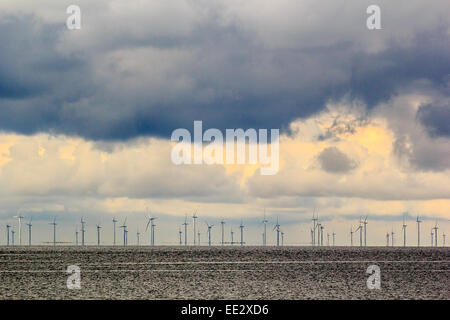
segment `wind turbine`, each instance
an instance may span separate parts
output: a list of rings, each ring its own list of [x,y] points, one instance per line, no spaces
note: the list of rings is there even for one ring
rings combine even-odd
[[[80,221],[81,225],[81,238],[82,246],[86,245],[85,244],[85,226],[86,222],[82,219],[84,218],[82,216]]]
[[[182,232],[180,227],[179,229],[179,244],[181,247],[182,243]]]
[[[12,236],[12,246],[14,246],[15,242],[14,241],[15,237],[14,236],[16,232],[15,232],[13,227],[11,232]]]
[[[417,221],[418,238],[417,236],[418,243],[418,247],[420,247],[420,223],[423,222],[419,220],[419,216],[417,216],[416,223]]]
[[[433,247],[433,237],[434,233],[433,232],[433,227],[431,230],[431,247]]]
[[[284,233],[285,232],[281,231],[281,246],[284,246]]]
[[[54,221],[48,224],[53,225],[53,246],[57,245],[56,244],[56,225],[57,225],[56,221],[56,217],[52,220]]]
[[[127,244],[127,229],[126,222],[127,218],[125,218],[123,224],[118,228],[123,228],[123,245],[126,246]]]
[[[225,221],[223,220],[219,223],[221,223],[221,239],[222,239],[221,241],[223,247],[224,244],[224,229]]]
[[[323,231],[324,227],[321,223],[320,228],[321,232],[320,230],[321,237],[321,246],[323,246]]]
[[[30,218],[29,223],[25,224],[28,226],[28,242],[29,246],[31,246],[32,240],[31,241],[32,237],[31,239],[32,233],[32,218]]]
[[[140,235],[139,228],[137,228],[137,235],[136,233],[137,237],[137,246],[141,245],[140,244]]]
[[[406,228],[407,226],[405,220],[405,216],[403,216],[403,223],[402,227],[403,233],[404,243],[404,247],[406,247]]]
[[[75,235],[76,245],[77,247],[78,245],[78,229],[76,225]]]
[[[214,225],[209,225],[206,221],[206,224],[208,228],[208,241],[210,247],[211,245],[211,230]]]
[[[98,224],[96,225],[97,231],[97,245],[100,246],[100,229],[102,228],[100,224]]]
[[[22,233],[22,226],[21,219],[25,218],[19,214],[13,217],[18,219],[19,235],[19,245],[22,245],[21,235]],[[19,210],[20,212],[20,209]]]
[[[244,244],[244,232],[243,234],[244,227],[242,219],[241,222],[239,229],[240,227],[240,243],[242,247]]]
[[[280,227],[278,219],[278,218],[277,216],[277,221],[275,226],[274,226],[273,230],[276,230],[277,234],[277,246],[279,246],[280,242]]]
[[[386,245],[388,248],[389,246],[389,232],[387,232],[386,237],[386,242],[387,240]]]
[[[327,246],[330,246],[330,235],[327,231]]]
[[[332,235],[333,247],[335,246],[335,235],[336,235],[334,231],[333,231]]]
[[[193,237],[194,247],[196,244],[196,219],[199,217],[196,215],[197,211],[195,211],[192,217],[193,219]]]
[[[232,228],[232,226],[230,230],[232,231],[230,231],[231,233],[231,245],[235,244],[234,243],[234,233]]]
[[[354,233],[352,229],[352,227],[351,225],[350,233],[351,247],[353,247],[353,233]]]
[[[443,233],[443,247],[445,247],[445,237],[446,237],[445,233]]]
[[[113,244],[115,247],[116,243],[116,223],[119,221],[115,219],[115,218],[114,216],[112,220],[113,224]]]
[[[263,246],[266,246],[267,242],[267,236],[266,238],[267,232],[267,225],[268,219],[267,221],[266,216],[265,207],[264,209],[264,217],[262,222],[264,225],[263,242]]]
[[[188,227],[187,218],[187,214],[185,217],[185,222],[181,225],[184,225],[185,229],[185,246],[187,246],[187,225]]]
[[[313,229],[310,229],[311,235],[311,245],[314,246],[314,236],[313,233],[314,235]]]
[[[318,221],[318,217],[319,216],[315,217],[315,212],[316,208],[314,207],[313,215],[312,219],[313,223],[313,227],[312,231],[313,231],[312,237],[313,241],[312,240],[312,245],[315,246],[315,240],[316,236],[315,238],[316,222]]]
[[[393,228],[391,232],[391,237],[392,247],[394,247],[394,233]]]
[[[155,227],[154,220],[158,219],[156,218],[158,217],[148,217],[148,222],[145,230],[146,232],[150,224],[151,229],[150,236],[150,242],[153,247],[155,243]]]
[[[438,243],[437,245],[438,241],[438,231],[437,222],[436,220],[435,227],[433,229],[436,231],[434,232],[435,238],[435,247],[437,247]]]
[[[10,233],[9,229],[10,231],[11,226],[7,224],[6,226],[7,232],[7,246],[9,246],[10,242]]]
[[[361,224],[362,222],[360,218],[360,223],[358,227],[355,231],[356,233],[359,229],[360,235],[360,247],[362,247],[362,233],[363,229]]]
[[[198,233],[198,245],[200,246],[201,245],[200,238],[200,230]]]
[[[364,226],[364,245],[366,248],[367,244],[367,231],[366,233],[367,229],[367,224],[368,224],[367,220],[368,216],[366,216],[363,222]]]

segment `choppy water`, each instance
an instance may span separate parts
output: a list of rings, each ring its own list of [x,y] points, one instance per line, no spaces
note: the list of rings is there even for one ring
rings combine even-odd
[[[0,249],[0,299],[450,299],[450,248],[325,248],[293,247],[276,248],[248,247],[154,247],[118,247],[88,248],[62,247],[4,248]],[[68,275],[66,271],[69,264],[81,267],[81,290],[68,290],[66,283]],[[369,276],[366,272],[367,266],[377,264],[381,270],[381,290],[371,290],[367,288],[366,281]]]

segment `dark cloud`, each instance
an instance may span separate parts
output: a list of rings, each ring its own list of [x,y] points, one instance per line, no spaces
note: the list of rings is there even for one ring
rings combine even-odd
[[[330,173],[346,173],[352,170],[357,167],[357,163],[351,159],[345,154],[335,147],[328,147],[321,152],[318,157],[318,160],[320,164],[322,169]]]
[[[420,122],[424,125],[431,137],[450,137],[450,102],[444,102],[440,103],[438,102],[431,104],[423,105],[418,109],[417,113],[417,117]]]
[[[323,109],[328,101],[349,97],[358,99],[370,107],[390,98],[403,88],[413,86],[416,81],[425,79],[438,89],[445,86],[445,78],[450,72],[450,52],[446,26],[418,33],[408,45],[392,41],[383,50],[371,53],[361,46],[361,39],[341,37],[324,44],[304,44],[287,47],[268,46],[256,40],[257,33],[243,27],[239,22],[226,24],[216,21],[220,8],[211,8],[206,14],[209,18],[195,24],[191,32],[180,34],[137,36],[122,30],[115,39],[92,32],[90,41],[96,45],[89,52],[89,46],[70,54],[57,48],[68,31],[60,25],[46,25],[36,17],[20,16],[0,20],[0,40],[2,47],[0,54],[0,130],[29,134],[37,132],[48,132],[76,135],[95,140],[124,140],[142,136],[156,136],[169,137],[174,129],[180,127],[191,128],[194,120],[204,120],[204,127],[227,128],[286,128],[293,119],[309,116]],[[437,134],[448,134],[448,125],[431,120],[425,109],[420,121],[438,126]],[[155,52],[148,52],[136,57],[136,52],[143,48],[172,51],[155,58]],[[109,55],[127,49],[131,54],[120,60]],[[138,73],[140,68],[129,67],[134,62],[149,72]],[[173,52],[180,56],[171,58]]]

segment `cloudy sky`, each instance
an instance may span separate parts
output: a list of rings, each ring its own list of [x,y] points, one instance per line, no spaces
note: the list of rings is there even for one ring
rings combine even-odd
[[[223,218],[227,220],[227,233],[243,219],[248,228],[247,243],[260,243],[264,207],[272,225],[278,216],[288,243],[305,244],[310,243],[310,220],[315,206],[328,234],[336,231],[337,244],[348,244],[350,226],[357,227],[359,216],[369,215],[368,244],[384,245],[386,232],[394,230],[399,244],[403,215],[408,218],[408,243],[417,244],[415,219],[418,214],[424,219],[422,243],[429,244],[431,227],[438,221],[440,235],[450,227],[450,5],[449,1],[330,1],[200,0],[130,1],[108,0],[89,1],[43,0],[39,1],[1,0],[0,8],[0,244],[5,244],[5,223],[18,226],[12,216],[18,213],[32,218],[36,244],[51,240],[49,222],[56,215],[58,223],[58,241],[74,241],[75,227],[82,215],[88,222],[88,242],[95,243],[95,224],[103,224],[103,243],[112,240],[112,217],[128,218],[130,243],[136,242],[136,230],[140,228],[143,243],[148,242],[148,234],[144,235],[146,211],[157,216],[157,243],[175,243],[185,215],[198,210],[201,231],[205,240],[206,222],[217,224]],[[274,176],[259,175],[259,165],[174,165],[171,160],[171,133],[178,128],[193,130],[193,120],[202,120],[204,128],[280,129],[280,171]],[[66,9],[71,3],[81,7],[81,30],[68,30]],[[381,7],[381,30],[368,30],[366,9],[372,3]],[[267,239],[272,242],[275,235],[271,231]],[[220,240],[217,229],[212,241]]]

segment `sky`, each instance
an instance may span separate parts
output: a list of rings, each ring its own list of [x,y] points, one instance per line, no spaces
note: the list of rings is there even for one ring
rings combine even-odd
[[[186,215],[197,212],[202,241],[206,241],[206,223],[215,224],[212,237],[216,244],[220,238],[220,220],[225,219],[228,239],[233,226],[236,238],[242,218],[247,244],[260,244],[264,209],[269,221],[268,242],[275,243],[273,226],[278,217],[287,244],[309,245],[312,211],[317,211],[327,234],[336,233],[336,245],[349,245],[350,227],[356,229],[360,216],[368,216],[368,244],[384,246],[386,233],[394,231],[396,245],[401,243],[403,217],[407,222],[408,246],[417,244],[416,216],[421,216],[421,243],[429,244],[431,228],[438,223],[440,244],[450,225],[450,5],[447,1],[349,1],[183,0],[149,1],[1,0],[0,10],[0,246],[6,242],[6,223],[18,230],[16,214],[33,218],[33,242],[41,244],[52,240],[52,219],[56,217],[58,242],[73,242],[82,216],[87,222],[89,244],[96,243],[96,224],[102,224],[102,244],[112,243],[112,217],[122,222],[127,216],[130,244],[135,243],[137,231],[141,232],[141,244],[149,243],[146,215],[157,216],[156,243],[175,244]],[[194,120],[202,120],[204,129],[280,129],[279,170],[276,175],[260,175],[261,164],[175,165],[171,160],[171,133],[178,128],[185,128],[192,132]],[[66,27],[67,7],[74,4],[81,8],[81,30],[70,30]],[[381,8],[381,30],[368,30],[366,8],[373,3]],[[187,237],[192,242],[192,218]],[[22,243],[27,239],[24,225]]]

